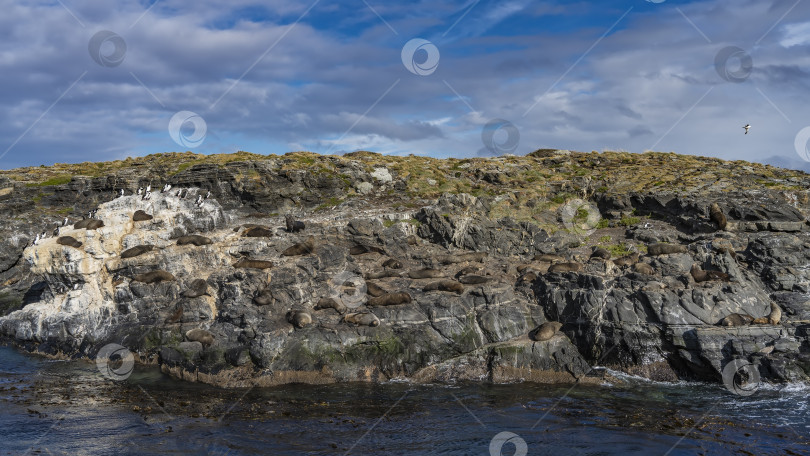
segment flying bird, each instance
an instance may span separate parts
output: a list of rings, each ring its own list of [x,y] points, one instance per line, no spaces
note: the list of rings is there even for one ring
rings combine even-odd
[[[745,129],[745,133],[743,133],[747,135],[749,130],[751,127],[751,125],[750,124],[746,124],[743,128]]]

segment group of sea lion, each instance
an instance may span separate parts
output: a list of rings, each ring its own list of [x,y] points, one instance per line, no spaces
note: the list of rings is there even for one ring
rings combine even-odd
[[[746,314],[733,313],[728,315],[719,321],[717,325],[724,326],[744,326],[752,324],[762,324],[777,325],[780,323],[782,315],[782,310],[776,303],[772,302],[770,304],[770,312],[767,316],[756,318]]]

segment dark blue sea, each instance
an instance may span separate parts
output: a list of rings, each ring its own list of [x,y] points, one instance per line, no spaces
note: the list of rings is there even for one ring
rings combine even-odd
[[[453,385],[416,385],[400,382],[375,385],[358,383],[322,386],[296,385],[258,389],[223,389],[173,380],[152,367],[138,366],[128,379],[118,382],[103,377],[92,362],[80,361],[57,361],[26,354],[9,347],[0,347],[0,454],[71,455],[326,455],[767,455],[810,455],[810,416],[807,386],[760,387],[751,397],[736,396],[719,385],[687,383],[657,383],[626,376],[598,385],[542,385],[523,383],[500,385],[468,383]]]

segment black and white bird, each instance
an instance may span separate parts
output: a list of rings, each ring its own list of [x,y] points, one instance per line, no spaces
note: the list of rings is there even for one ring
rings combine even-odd
[[[74,283],[73,290],[78,290],[79,286],[79,285],[77,282],[75,285]]]
[[[40,239],[40,235],[38,234],[37,234],[33,242],[33,245],[37,245],[39,243]]]
[[[182,192],[182,189],[179,189],[175,194],[176,197],[180,197]]]
[[[167,183],[168,184],[165,184],[161,192],[164,193],[170,190],[171,189],[171,185]]]
[[[123,197],[125,193],[124,190],[125,189],[120,189],[119,194],[120,197]]]
[[[743,128],[745,129],[745,133],[743,133],[747,135],[749,130],[751,127],[751,125],[750,124],[746,124],[746,125],[741,128]]]
[[[63,227],[67,225],[69,222],[69,221],[68,217],[65,217],[62,223],[62,225]]]
[[[44,230],[41,234],[40,239],[45,239],[47,236],[47,232],[45,231]]]
[[[208,191],[205,197],[205,199],[207,199],[211,197],[211,193],[212,192]]]
[[[195,201],[195,205],[197,206],[201,206],[204,200],[202,195],[198,195],[196,200]]]
[[[144,195],[142,199],[145,200],[149,200],[151,196],[151,191],[147,190],[144,194]]]
[[[148,186],[147,184],[146,191],[147,192],[151,192],[151,184],[149,184]]]
[[[57,225],[52,233],[54,237],[55,237],[59,236],[60,232],[59,226]]]
[[[137,191],[137,195],[142,195],[143,191],[143,188],[141,187],[139,187]]]

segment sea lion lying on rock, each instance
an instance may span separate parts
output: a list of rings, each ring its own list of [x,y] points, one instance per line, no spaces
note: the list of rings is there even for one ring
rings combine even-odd
[[[458,277],[458,281],[463,284],[472,285],[487,283],[490,279],[484,276],[472,274],[462,275],[462,276]]]
[[[462,284],[453,280],[442,280],[428,283],[422,290],[426,292],[431,291],[440,291],[453,292],[458,294],[462,294],[464,292],[464,288]]]
[[[57,244],[77,248],[81,247],[84,244],[71,236],[62,236],[57,239]]]
[[[255,225],[245,230],[242,235],[244,237],[271,237],[273,234],[271,230],[263,226]]]
[[[265,269],[273,268],[274,264],[272,262],[263,260],[256,260],[248,258],[242,258],[233,265],[234,268],[242,268]]]
[[[709,212],[711,220],[715,222],[719,230],[725,230],[727,226],[727,219],[720,207],[717,203],[712,203],[709,208]]]
[[[548,272],[554,273],[557,272],[578,272],[583,269],[583,265],[579,263],[573,262],[567,262],[563,263],[559,263],[553,264],[549,267]]]
[[[212,240],[204,236],[198,235],[188,235],[177,238],[177,245],[179,246],[191,244],[196,246],[200,246],[212,244]]]
[[[346,314],[343,318],[345,322],[350,324],[366,326],[375,327],[380,325],[380,321],[378,317],[372,313],[364,313],[352,313]]]
[[[385,270],[381,271],[371,272],[365,274],[365,279],[371,280],[389,277],[401,277],[401,274],[399,272],[390,270]]]
[[[487,256],[487,252],[465,252],[467,253],[462,253],[443,255],[439,255],[435,257],[437,261],[442,264],[453,264],[465,262],[482,262]]]
[[[134,213],[133,217],[133,221],[137,222],[140,221],[145,221],[152,220],[153,216],[148,214],[142,210],[138,210]]]
[[[186,339],[193,342],[199,342],[205,347],[211,346],[214,342],[214,338],[213,334],[208,331],[198,328],[188,330],[185,334]]]
[[[285,217],[285,223],[287,232],[293,233],[301,231],[305,229],[305,225],[304,222],[296,221],[292,215],[288,214]]]
[[[345,313],[347,309],[345,305],[337,300],[333,298],[329,297],[325,297],[320,299],[314,307],[315,310],[319,310],[331,308],[335,310],[340,314]]]
[[[400,269],[403,267],[402,266],[401,262],[395,259],[391,258],[390,258],[381,264],[384,268],[393,269]]]
[[[455,276],[459,277],[463,275],[467,275],[477,273],[480,269],[479,267],[470,265],[463,268],[458,271]]]
[[[534,282],[537,278],[537,273],[533,272],[534,271],[530,271],[523,275],[519,278],[519,282],[529,283]]]
[[[172,314],[164,320],[164,323],[170,324],[177,323],[182,317],[184,313],[184,311],[182,305],[178,305]]]
[[[439,270],[428,268],[425,268],[417,270],[412,270],[408,272],[408,276],[412,279],[439,278],[444,274]]]
[[[655,272],[654,268],[650,265],[646,263],[635,263],[633,266],[633,270],[636,272],[646,275],[653,275],[656,273]]]
[[[392,293],[377,297],[370,298],[367,303],[367,306],[388,306],[395,305],[404,304],[412,302],[412,298],[408,293],[402,292]]]
[[[614,264],[619,267],[627,266],[631,266],[636,263],[637,263],[639,258],[639,254],[634,252],[634,253],[624,256],[614,260]]]
[[[190,283],[188,289],[181,293],[181,296],[188,298],[194,298],[208,294],[208,284],[206,280],[200,279],[196,279]]]
[[[551,322],[547,322],[542,324],[533,330],[529,332],[529,338],[534,341],[546,341],[552,338],[558,331],[562,327],[562,323],[553,321]]]
[[[534,257],[534,261],[550,263],[561,262],[565,260],[565,258],[559,255],[551,254],[539,254]]]
[[[246,230],[257,227],[260,227],[261,225],[250,223],[249,224],[245,224],[236,226],[233,230],[234,232],[238,232],[239,230],[243,228]]]
[[[753,322],[754,318],[748,315],[741,314],[737,313],[732,313],[722,319],[717,323],[721,326],[743,326],[751,324]]]
[[[157,270],[145,273],[134,276],[132,280],[135,281],[150,284],[155,283],[159,283],[165,281],[175,281],[176,279],[172,274],[166,271],[160,270]]]
[[[387,294],[387,292],[382,288],[378,285],[372,282],[366,282],[367,290],[367,294],[373,297],[378,297]]]
[[[300,329],[312,323],[312,319],[311,315],[307,312],[296,310],[290,310],[286,315],[287,321],[297,328]]]
[[[693,264],[690,270],[690,272],[695,282],[699,283],[709,281],[719,280],[724,281],[729,281],[730,276],[726,273],[718,271],[701,270],[697,264]]]
[[[84,219],[74,224],[74,229],[81,229],[94,230],[99,228],[104,227],[104,222],[100,220],[96,219]]]
[[[304,242],[296,244],[284,250],[281,254],[283,256],[296,256],[309,254],[313,252],[315,248],[315,241],[314,236],[309,236],[309,238]]]
[[[688,248],[684,245],[676,244],[672,244],[656,243],[648,246],[648,254],[656,256],[658,255],[680,253],[686,253]]]
[[[369,246],[361,244],[354,245],[356,246],[351,247],[349,253],[354,256],[359,255],[370,253],[377,253],[385,256],[385,251],[381,248],[373,246]]]
[[[269,288],[266,288],[254,296],[253,301],[258,305],[263,306],[272,304],[274,302],[274,298]]]
[[[140,245],[126,250],[122,252],[120,256],[122,259],[133,258],[153,250],[155,246],[147,244],[148,245]]]
[[[612,257],[611,253],[606,249],[601,247],[595,246],[592,251],[590,258],[597,258],[601,259],[608,260]]]

